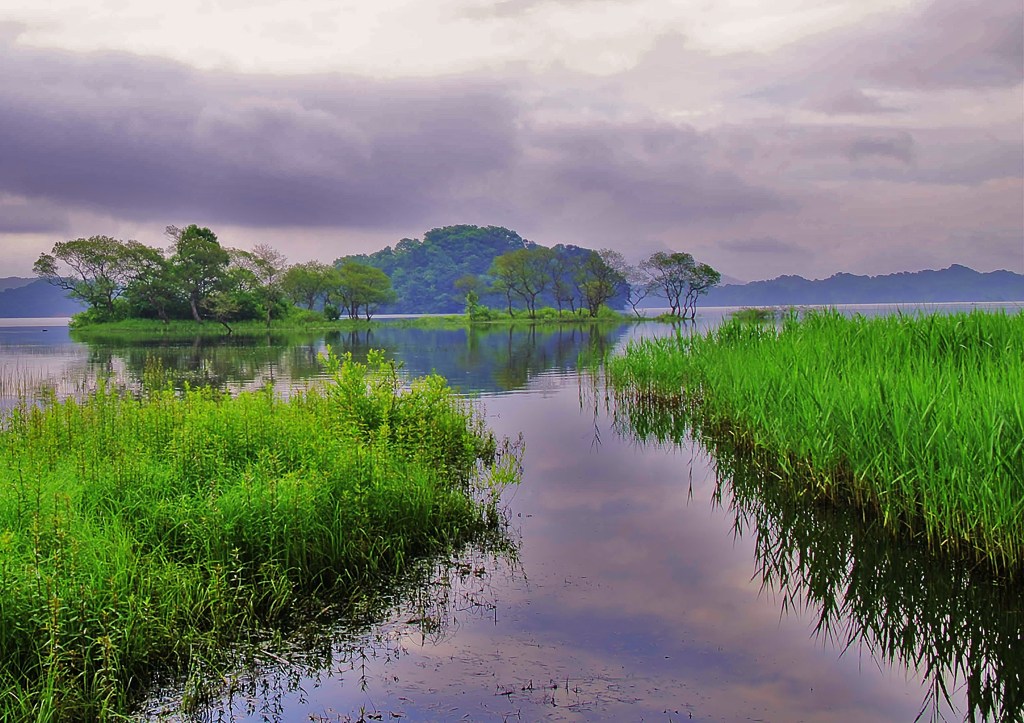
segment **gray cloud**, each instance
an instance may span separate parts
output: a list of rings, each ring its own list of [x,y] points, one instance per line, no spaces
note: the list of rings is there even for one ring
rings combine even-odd
[[[785,254],[806,253],[805,249],[798,245],[772,236],[761,236],[752,238],[727,240],[719,243],[719,247],[730,252],[741,253],[770,254]]]
[[[750,217],[762,212],[792,207],[793,202],[778,192],[751,184],[713,158],[715,139],[690,128],[658,123],[608,124],[566,125],[536,130],[531,150],[534,157],[529,175],[538,179],[530,185],[535,193],[534,202],[552,210],[571,209],[585,201],[586,209],[576,208],[608,222],[611,216],[621,217],[624,209],[630,210],[623,221],[649,228],[663,228],[691,221]]]
[[[469,76],[437,79],[379,80],[322,75],[284,78],[195,71],[171,62],[120,54],[80,55],[7,46],[0,58],[7,68],[0,89],[0,190],[137,221],[206,218],[212,221],[253,226],[347,227],[414,226],[432,217],[487,211],[527,224],[540,208],[556,212],[596,202],[633,226],[659,228],[696,219],[741,217],[784,205],[778,193],[759,188],[708,160],[713,138],[686,127],[662,123],[532,124],[517,104],[512,83]]]
[[[522,15],[538,7],[549,5],[570,5],[574,6],[615,2],[622,2],[626,0],[495,0],[486,5],[474,4],[461,10],[459,16],[472,19],[499,18],[507,18]]]
[[[0,87],[0,189],[138,220],[196,214],[234,223],[289,225],[375,225],[386,219],[412,221],[470,179],[507,166],[516,154],[515,109],[505,90],[472,79],[411,82],[380,82],[323,77],[298,78],[293,84],[282,78],[200,73],[169,62],[121,55],[77,56],[73,54],[22,50],[9,46],[0,57],[6,69]]]
[[[31,199],[6,199],[0,198],[0,234],[8,234],[61,233],[69,229],[69,218],[67,212],[53,203]]]
[[[854,138],[847,143],[845,147],[846,154],[851,160],[856,161],[864,158],[877,157],[894,160],[906,164],[913,163],[915,156],[915,147],[913,137],[908,133],[902,132],[885,135],[862,135]]]
[[[919,101],[916,95],[949,90],[1007,89],[1017,87],[1024,81],[1024,19],[1019,0],[980,0],[972,3],[959,0],[934,0],[909,13],[885,15],[855,26],[845,26],[801,40],[768,57],[742,56],[735,61],[746,66],[749,80],[744,92],[746,98],[779,106],[798,106],[830,115],[869,115],[907,111],[903,104]],[[895,107],[881,100],[879,92],[911,93]]]
[[[774,123],[736,125],[718,133],[719,145],[727,156],[721,163],[745,168],[747,177],[775,177],[777,181],[799,185],[806,194],[813,189],[815,181],[845,181],[869,179],[883,179],[908,184],[976,185],[995,180],[1020,179],[1024,176],[1024,140],[1011,140],[981,128],[956,127],[909,130],[897,127]]]
[[[787,272],[827,276],[839,270],[882,274],[911,259],[919,266],[970,263],[977,246],[962,242],[962,233],[997,229],[1000,242],[986,245],[985,266],[1022,269],[1024,142],[1020,135],[1020,43],[1010,33],[1021,21],[1004,0],[958,5],[939,0],[905,15],[885,15],[768,53],[707,54],[678,35],[663,35],[633,69],[612,75],[590,75],[559,67],[537,72],[518,65],[474,74],[389,80],[331,74],[283,76],[201,71],[173,62],[124,54],[80,54],[24,47],[15,41],[21,27],[0,25],[0,194],[0,234],[6,234],[4,262],[13,263],[12,233],[126,233],[153,241],[165,223],[202,223],[303,253],[336,256],[349,246],[392,242],[436,225],[459,223],[504,224],[541,243],[565,242],[617,248],[631,255],[681,247],[733,274],[753,279]],[[523,0],[501,10],[526,10],[533,0]]]
[[[910,88],[952,88],[1013,87],[1024,81],[1024,15],[1019,0],[984,0],[980,2],[964,2],[960,0],[936,0],[924,7],[920,13],[882,35],[876,43],[867,42],[865,50],[873,53],[875,60],[866,62],[865,67],[870,78],[895,86]]]
[[[884,114],[896,112],[901,109],[888,106],[877,99],[856,88],[850,88],[837,91],[830,90],[808,100],[804,103],[805,107],[831,115],[849,115]]]

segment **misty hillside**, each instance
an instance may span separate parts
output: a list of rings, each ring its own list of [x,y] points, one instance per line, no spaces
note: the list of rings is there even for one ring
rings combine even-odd
[[[0,292],[10,289],[26,286],[36,280],[35,278],[11,277],[0,278]]]
[[[33,317],[68,317],[85,309],[81,303],[66,298],[65,292],[40,279],[20,279],[13,277],[1,281],[6,282],[24,282],[10,285],[0,292],[0,317],[16,318]]]

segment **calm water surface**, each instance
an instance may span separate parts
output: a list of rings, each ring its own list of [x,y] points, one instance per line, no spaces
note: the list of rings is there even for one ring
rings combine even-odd
[[[632,335],[666,333],[666,326],[479,332],[387,329],[314,338],[261,338],[222,344],[207,342],[77,344],[62,326],[0,328],[0,369],[8,406],[17,375],[72,393],[108,373],[130,387],[137,383],[148,358],[159,358],[176,382],[204,382],[238,390],[271,381],[283,387],[306,383],[320,374],[315,355],[327,344],[362,355],[369,347],[384,348],[414,374],[437,371],[481,402],[496,433],[525,439],[523,482],[505,496],[516,555],[467,551],[456,560],[427,562],[427,583],[398,595],[370,624],[353,628],[342,621],[269,650],[255,671],[239,672],[232,692],[189,716],[174,710],[179,695],[172,685],[146,705],[147,716],[207,720],[616,720],[913,721],[920,714],[962,719],[968,710],[963,665],[1013,686],[1022,684],[1020,598],[976,583],[969,572],[942,568],[918,552],[887,548],[881,536],[835,511],[793,510],[750,492],[751,485],[727,486],[717,495],[716,464],[691,440],[663,444],[638,442],[609,408],[603,393],[576,370],[577,358],[620,346]],[[912,661],[894,652],[890,638],[899,638]],[[716,324],[721,315],[708,313],[702,323]],[[948,699],[935,689],[948,683]]]

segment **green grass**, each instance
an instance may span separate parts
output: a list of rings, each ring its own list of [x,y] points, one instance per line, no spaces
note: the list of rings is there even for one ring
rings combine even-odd
[[[227,329],[217,321],[173,320],[167,323],[151,319],[129,319],[117,321],[85,324],[77,323],[73,317],[70,327],[75,339],[90,340],[95,338],[142,337],[177,339],[191,339],[204,336],[222,337],[227,335]],[[316,332],[320,331],[361,329],[380,322],[374,321],[342,319],[330,322],[320,314],[303,312],[284,319],[274,319],[269,326],[263,321],[244,321],[230,322],[233,337],[255,337],[294,332]]]
[[[486,309],[486,313],[472,320],[467,314],[435,315],[394,319],[341,319],[331,322],[318,313],[298,310],[287,318],[273,320],[269,326],[263,321],[230,322],[233,338],[260,338],[268,335],[281,337],[296,333],[358,330],[388,326],[401,328],[444,329],[459,329],[470,325],[493,326],[505,326],[556,325],[630,321],[636,319],[603,307],[595,318],[584,311],[572,312],[546,308],[538,309],[535,318],[529,317],[526,311],[516,309],[511,317],[505,310]],[[71,326],[72,338],[83,341],[112,342],[126,338],[146,339],[184,340],[199,337],[227,337],[227,328],[215,321],[174,320],[167,323],[151,319],[132,319],[110,322],[84,324],[72,320]]]
[[[778,326],[731,321],[709,333],[633,343],[623,357],[609,360],[608,375],[641,433],[648,432],[651,408],[670,411],[676,432],[685,426],[713,445],[725,440],[738,448],[767,451],[780,476],[800,479],[809,498],[828,498],[875,511],[886,528],[919,537],[932,548],[975,557],[1015,575],[1024,560],[1024,313],[974,311],[967,314],[848,319],[834,312],[810,313],[800,320],[791,314]]]
[[[194,675],[223,663],[230,646],[263,628],[287,626],[324,599],[359,598],[360,592],[403,572],[413,560],[458,546],[498,525],[497,496],[502,486],[515,481],[516,460],[500,453],[477,412],[434,375],[406,383],[378,353],[365,365],[329,358],[330,382],[282,400],[269,390],[227,397],[209,389],[151,389],[134,398],[103,387],[83,398],[17,407],[3,417],[0,451],[0,719],[46,721],[123,719],[156,675]]]

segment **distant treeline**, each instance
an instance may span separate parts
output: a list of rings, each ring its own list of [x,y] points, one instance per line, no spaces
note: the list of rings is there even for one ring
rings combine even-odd
[[[500,308],[512,316],[521,311],[533,319],[541,307],[550,306],[559,312],[596,317],[606,306],[636,305],[648,295],[662,296],[674,316],[693,316],[698,298],[720,281],[720,273],[683,252],[657,252],[636,266],[628,265],[620,253],[561,244],[550,248],[525,240],[513,231],[500,227],[454,226],[430,230],[422,241],[405,239],[374,254],[340,257],[331,265],[316,261],[289,265],[281,252],[263,243],[248,251],[223,247],[212,230],[194,225],[166,228],[171,246],[164,251],[135,241],[96,236],[56,243],[50,253],[41,254],[33,268],[38,276],[87,308],[75,317],[77,325],[145,317],[162,320],[215,320],[231,331],[231,322],[279,319],[305,313],[321,313],[329,319],[371,317],[382,310],[415,313],[466,311],[474,319],[492,319]]]

